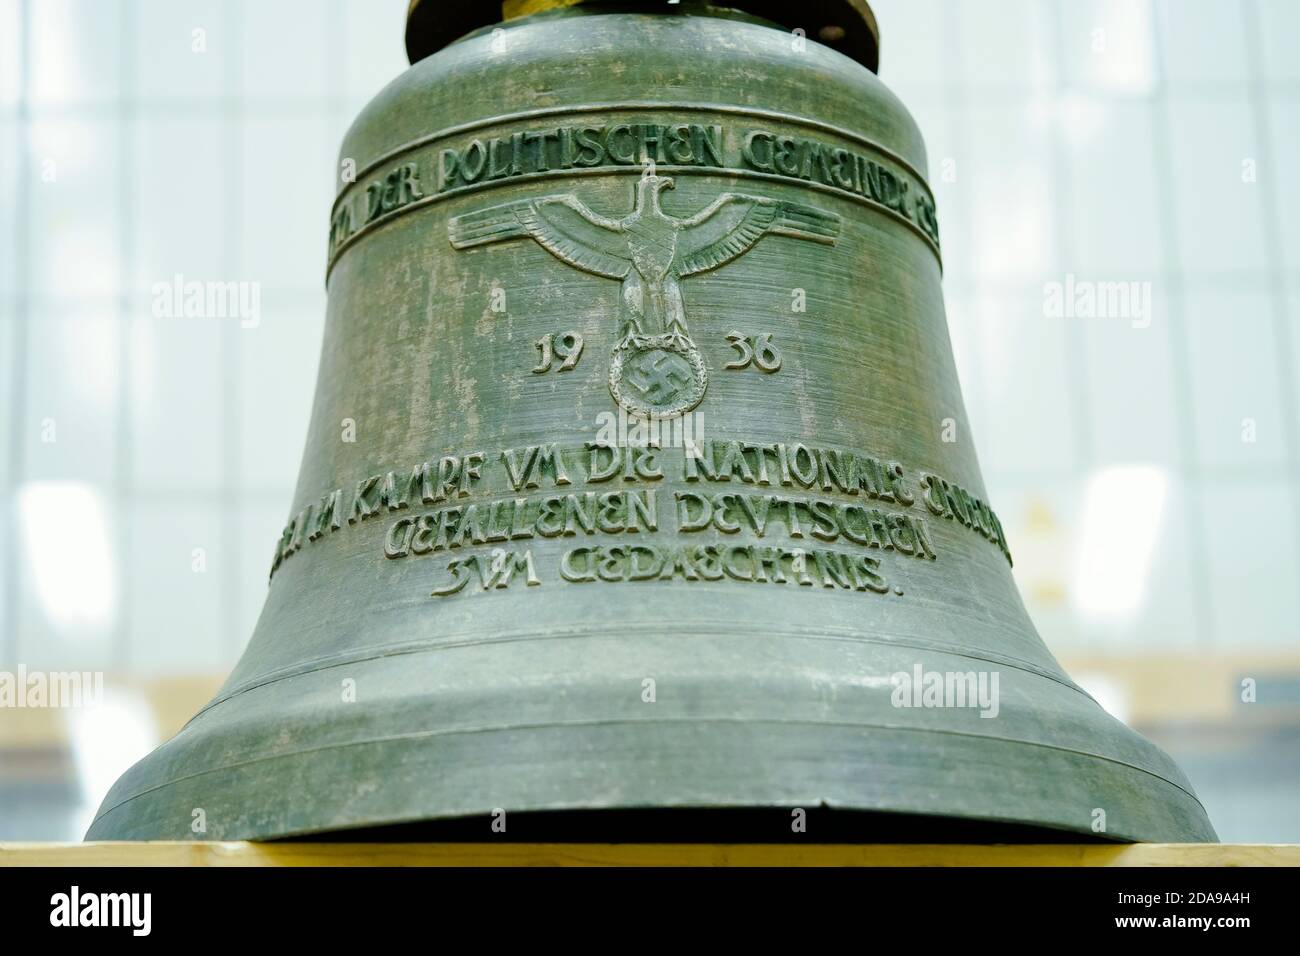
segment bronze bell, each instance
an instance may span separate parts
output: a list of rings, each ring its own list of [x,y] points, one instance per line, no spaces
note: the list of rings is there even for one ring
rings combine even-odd
[[[819,812],[847,838],[939,838],[960,823],[974,839],[1021,836],[1184,842],[1216,839],[1188,780],[1165,754],[1107,714],[1064,673],[1035,632],[1013,584],[1009,545],[981,480],[952,357],[942,301],[940,234],[921,135],[902,103],[877,79],[878,29],[864,0],[622,2],[417,0],[408,14],[410,69],[379,93],[351,126],[340,152],[345,172],[329,219],[328,313],[314,410],[291,516],[273,549],[268,599],[250,644],[222,690],[184,729],[118,780],[89,831],[89,839],[189,839],[201,808],[208,839],[269,838],[423,824],[425,834],[460,832],[567,834],[581,820],[598,839],[630,839],[651,816],[670,839],[707,818],[704,838],[776,839],[801,812]]]

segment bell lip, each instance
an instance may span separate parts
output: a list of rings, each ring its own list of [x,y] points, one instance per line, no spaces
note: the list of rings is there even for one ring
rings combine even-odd
[[[666,806],[631,804],[600,808],[569,807],[510,811],[508,839],[510,843],[587,844],[661,844],[778,845],[798,842],[789,836],[755,828],[754,817],[790,813],[792,807],[785,804],[739,803],[726,805],[685,803]],[[824,803],[803,807],[816,828],[811,842],[824,845],[1009,845],[1129,846],[1152,841],[1082,831],[1054,823],[965,814],[926,814],[893,807],[862,809]],[[256,840],[268,843],[312,842],[346,844],[375,843],[484,843],[483,825],[487,812],[460,816],[431,818],[420,814],[353,826],[316,826]],[[84,842],[115,842],[110,838],[87,836]],[[823,828],[832,819],[835,827],[829,835]],[[716,828],[706,833],[706,824]]]
[[[574,742],[571,724],[530,725],[448,737],[474,737],[473,749],[508,756],[486,774],[469,766],[463,752],[435,750],[427,742],[401,736],[358,740],[335,748],[335,759],[322,761],[319,749],[301,750],[238,764],[177,771],[161,754],[175,747],[191,748],[183,733],[136,765],[108,792],[84,838],[88,841],[192,839],[190,808],[224,803],[207,822],[234,820],[206,840],[268,840],[316,837],[353,830],[489,816],[502,805],[514,813],[668,810],[812,808],[959,819],[971,824],[1014,825],[1097,839],[1088,808],[1099,801],[1117,825],[1101,831],[1101,839],[1116,843],[1212,843],[1219,839],[1196,793],[1155,772],[1103,756],[996,738],[970,738],[962,761],[928,776],[919,792],[915,780],[886,795],[872,789],[869,779],[892,779],[941,732],[873,726],[798,726],[777,721],[687,723],[638,721],[633,735],[625,724],[603,742],[591,737]],[[686,758],[672,791],[646,792],[646,784],[657,784],[636,766],[647,743]],[[872,745],[850,772],[830,755],[861,748],[866,734],[877,739],[899,732],[913,737],[903,758]],[[390,802],[379,787],[362,795],[350,780],[386,775],[395,767],[420,784]],[[559,765],[579,752],[594,765],[594,773],[536,777],[523,761]],[[1022,791],[1036,793],[1036,812],[1024,804],[1014,811],[1006,799]],[[458,775],[471,768],[475,786],[456,783],[442,791],[440,777]],[[755,761],[755,732],[772,751],[768,760]],[[314,794],[310,813],[303,815],[297,799],[305,792]],[[827,760],[808,760],[808,754],[828,741]],[[161,771],[171,778],[141,787],[141,778]],[[710,724],[707,746],[699,749],[701,724]],[[604,842],[630,842],[615,831]],[[239,798],[257,792],[256,803]]]
[[[802,0],[797,4],[784,0],[720,0],[715,7],[749,14],[792,30],[810,22],[823,24],[812,38],[860,63],[873,73],[879,73],[880,49],[880,32],[877,20],[867,0]],[[405,46],[409,62],[413,65],[468,34],[503,22],[502,6],[493,0],[409,0],[405,32]],[[845,31],[842,38],[821,37],[820,30],[833,25]]]

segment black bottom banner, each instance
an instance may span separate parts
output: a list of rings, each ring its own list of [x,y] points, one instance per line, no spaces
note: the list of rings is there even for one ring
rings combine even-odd
[[[765,937],[776,930],[852,933],[859,939],[948,940],[970,935],[971,942],[1024,937],[1049,930],[1051,940],[1094,934],[1181,939],[1192,933],[1225,941],[1260,928],[1280,932],[1292,921],[1293,870],[1283,868],[800,868],[755,868],[399,868],[302,867],[0,868],[0,914],[7,939],[29,935],[78,936],[80,941],[153,939],[219,946],[239,938],[254,946],[270,940],[335,943],[417,933],[432,946],[448,934],[459,943],[492,942],[512,936],[566,938],[612,930],[650,941],[671,928],[674,941],[720,932],[732,943],[749,934]]]

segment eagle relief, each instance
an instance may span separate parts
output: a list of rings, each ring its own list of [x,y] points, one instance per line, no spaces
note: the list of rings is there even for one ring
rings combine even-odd
[[[608,382],[614,399],[631,414],[647,418],[675,418],[696,407],[705,395],[707,376],[704,359],[688,330],[680,285],[683,278],[718,268],[746,253],[766,235],[781,235],[833,245],[840,231],[840,216],[800,203],[728,191],[695,215],[681,219],[664,212],[660,205],[661,191],[674,188],[674,180],[648,171],[637,182],[634,209],[618,220],[599,215],[570,193],[512,201],[450,219],[449,238],[453,248],[462,249],[520,238],[532,238],[559,260],[595,275],[622,281],[619,299],[620,336],[613,349]]]

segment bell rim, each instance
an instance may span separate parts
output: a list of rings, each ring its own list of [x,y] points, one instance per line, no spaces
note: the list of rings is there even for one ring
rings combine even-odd
[[[817,807],[963,818],[1055,828],[1088,837],[1097,808],[1109,819],[1104,838],[1140,842],[1208,842],[1216,839],[1204,807],[1176,763],[1152,743],[1106,714],[1087,694],[1040,675],[1003,672],[1000,719],[986,722],[971,711],[896,709],[889,688],[846,683],[828,697],[817,675],[834,668],[874,673],[891,665],[855,667],[846,646],[823,658],[804,646],[805,673],[758,670],[732,674],[721,684],[712,667],[737,651],[765,657],[765,647],[751,635],[684,659],[680,640],[656,657],[623,640],[543,646],[537,659],[521,659],[529,646],[464,648],[372,659],[365,674],[354,667],[329,667],[236,694],[201,712],[175,737],[122,775],[100,807],[87,839],[191,839],[191,811],[205,808],[209,839],[274,839],[490,813],[497,806],[512,812],[620,810],[653,807]],[[481,670],[480,654],[515,662],[520,673],[567,672],[579,657],[605,662],[588,680],[560,682],[565,713],[548,713],[552,682],[541,673],[527,686],[503,673],[502,680],[517,688],[507,708],[500,687],[464,684],[463,674]],[[655,672],[667,696],[648,710],[638,691],[630,699],[610,675]],[[339,703],[338,677],[352,673],[363,691],[359,703]],[[1069,720],[1057,734],[1026,733],[1049,710]],[[929,667],[959,666],[942,656],[926,655]],[[681,675],[698,672],[695,687],[683,685]]]
[[[362,763],[323,760],[320,749],[301,750],[248,763],[209,768],[142,790],[114,804],[111,791],[86,834],[85,840],[191,839],[191,807],[204,807],[209,831],[198,838],[263,840],[318,836],[397,825],[481,817],[485,828],[495,809],[518,814],[662,809],[675,810],[824,808],[964,820],[972,824],[1018,825],[1119,842],[1217,842],[1217,836],[1197,795],[1158,774],[1098,755],[1039,747],[997,737],[964,738],[956,760],[928,775],[926,787],[898,789],[896,775],[926,749],[917,746],[951,734],[921,729],[792,724],[784,721],[645,721],[605,725],[598,732],[611,746],[590,736],[575,742],[571,724],[513,727],[460,735],[474,740],[389,738],[361,740],[337,747]],[[617,752],[634,752],[623,768],[643,763],[647,752],[672,755],[672,777],[659,792],[651,774],[620,776]],[[554,776],[541,788],[530,766],[564,767],[579,753],[587,763],[587,773]],[[1018,788],[1031,791],[1044,816],[1012,811],[1003,801]],[[278,779],[244,807],[221,805],[222,795],[248,793],[248,781]],[[1079,801],[1080,791],[1105,797],[1107,828],[1099,833],[1090,826],[1091,800]],[[359,787],[355,780],[377,772],[403,772],[403,787]],[[882,760],[879,744],[895,734],[908,738],[893,762]],[[626,796],[592,789],[621,783],[636,785]],[[451,799],[439,793],[450,775],[461,796]],[[443,758],[458,751],[484,755],[482,762]],[[871,794],[872,780],[892,788],[892,797]],[[310,792],[311,811],[298,817],[302,794]],[[465,775],[480,775],[480,786],[464,784]],[[616,831],[602,842],[627,842]],[[526,757],[528,763],[501,759],[504,754]],[[510,800],[511,792],[531,794],[527,799]],[[1067,819],[1062,810],[1068,806],[1078,815]],[[847,753],[858,759],[855,765],[841,759]],[[157,750],[134,769],[156,759]]]

